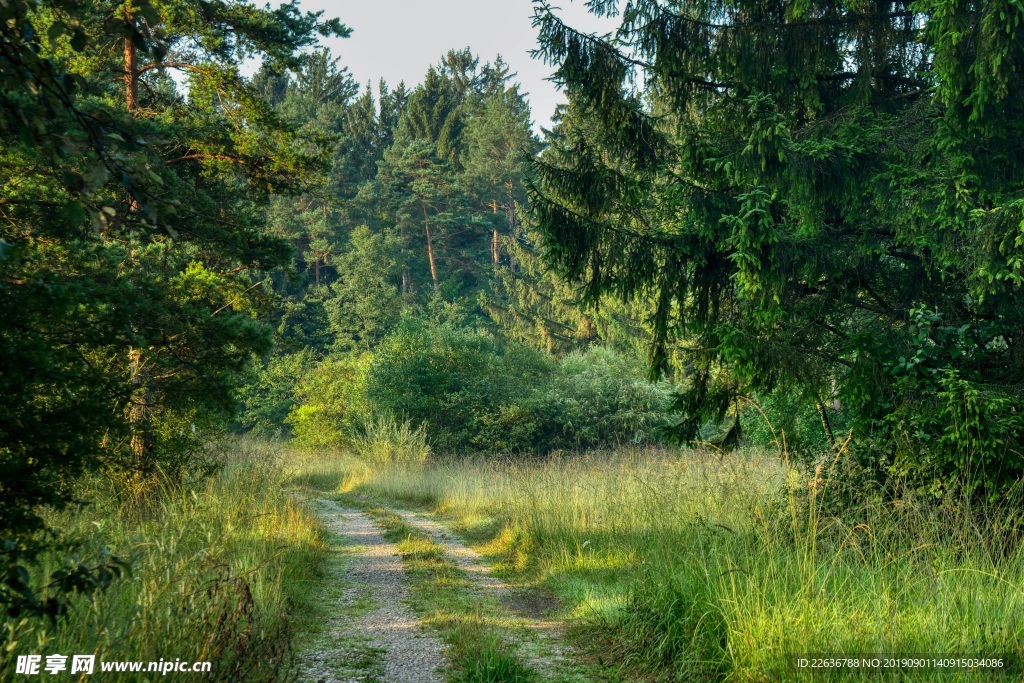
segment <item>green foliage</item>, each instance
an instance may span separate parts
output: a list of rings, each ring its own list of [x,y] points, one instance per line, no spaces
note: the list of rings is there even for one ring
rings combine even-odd
[[[619,443],[657,441],[668,422],[664,412],[668,401],[667,389],[644,382],[642,366],[606,349],[595,349],[558,360],[528,346],[512,342],[501,342],[490,334],[445,323],[428,323],[408,317],[359,367],[364,374],[354,377],[351,363],[325,360],[302,385],[300,403],[289,418],[302,444],[339,445],[345,442],[344,434],[365,434],[357,428],[362,419],[408,420],[415,429],[423,429],[434,449],[446,452],[483,451],[549,451],[553,449],[581,449]]]
[[[916,483],[940,489],[967,474],[994,496],[1024,475],[1018,447],[1019,423],[1005,412],[1022,399],[1021,219],[1024,159],[1017,141],[1024,130],[1024,82],[1008,74],[1024,60],[1024,11],[1019,3],[988,5],[892,2],[870,7],[851,4],[720,2],[667,5],[656,0],[637,0],[623,9],[619,31],[606,38],[582,34],[563,23],[546,2],[535,6],[542,52],[567,90],[571,104],[536,167],[530,203],[548,260],[592,305],[604,297],[652,301],[653,371],[669,369],[673,345],[680,349],[685,388],[674,404],[681,417],[676,433],[684,441],[738,410],[743,397],[786,388],[814,407],[835,394],[854,432],[857,455],[884,475],[914,474]],[[615,3],[590,3],[593,12],[615,15]]]
[[[927,393],[916,404],[900,406],[889,415],[888,419],[896,422],[897,433],[905,436],[897,445],[894,466],[900,472],[915,478],[925,478],[934,482],[934,491],[941,494],[941,483],[960,484],[971,494],[978,488],[993,496],[1018,482],[1020,469],[1024,468],[1024,416],[1019,412],[1017,399],[998,389],[987,391],[976,383],[962,379],[955,370],[949,370],[936,380],[936,391]]]
[[[799,392],[787,387],[778,387],[768,394],[756,396],[740,410],[742,434],[749,444],[774,452],[783,452],[783,446],[788,454],[798,456],[802,462],[812,462],[823,457],[830,457],[831,447],[815,405]],[[850,428],[842,421],[843,413],[830,405],[825,410],[836,439],[845,439]]]
[[[237,420],[242,427],[258,436],[269,437],[286,436],[286,419],[295,405],[295,396],[298,384],[309,374],[316,360],[312,351],[306,350],[292,354],[275,355],[260,363],[252,369],[246,382],[239,387],[237,394],[241,406]]]
[[[652,334],[644,320],[651,307],[648,302],[638,301],[626,302],[606,301],[599,307],[584,304],[576,288],[561,278],[544,263],[541,237],[528,220],[512,238],[503,242],[509,266],[495,269],[490,290],[481,294],[481,305],[506,336],[527,343],[555,354],[563,354],[599,343],[631,355],[642,355]]]
[[[354,347],[371,351],[397,324],[402,311],[399,239],[391,232],[375,233],[365,226],[359,226],[350,233],[348,244],[336,261],[339,277],[330,286],[330,296],[323,303],[336,348]]]
[[[319,363],[308,367],[305,374],[299,379],[294,391],[293,404],[285,422],[291,426],[297,444],[308,447],[337,448],[348,445],[369,413],[365,395],[370,357],[328,358]]]
[[[483,446],[477,440],[483,419],[526,397],[533,384],[550,372],[550,362],[537,352],[513,345],[503,346],[493,337],[485,333],[443,325],[431,325],[407,317],[395,333],[385,340],[377,350],[367,373],[366,396],[373,409],[409,419],[416,425],[426,425],[433,447],[443,451],[463,450]]]
[[[608,348],[595,347],[583,352],[575,352],[562,359],[547,386],[540,385],[529,402],[544,425],[536,444],[542,448],[584,449],[610,445],[658,443],[670,424],[666,411],[669,398],[668,387],[645,382],[645,371],[641,364]]]

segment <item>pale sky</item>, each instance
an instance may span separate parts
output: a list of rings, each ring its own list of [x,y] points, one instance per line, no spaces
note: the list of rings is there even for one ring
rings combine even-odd
[[[382,76],[392,87],[403,79],[409,87],[421,82],[428,67],[437,63],[448,50],[469,47],[484,62],[492,61],[500,53],[529,95],[535,126],[549,126],[556,104],[564,100],[553,84],[545,80],[553,71],[540,60],[531,58],[529,53],[536,45],[537,30],[532,27],[533,6],[531,0],[299,0],[305,11],[324,10],[325,18],[337,17],[354,31],[350,38],[324,41],[332,52],[362,86],[369,80],[375,85]],[[618,22],[589,15],[582,0],[561,0],[559,13],[571,27],[589,32],[604,33],[614,29]]]

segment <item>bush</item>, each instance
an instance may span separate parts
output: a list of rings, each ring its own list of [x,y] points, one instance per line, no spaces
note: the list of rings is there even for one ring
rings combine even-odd
[[[949,370],[936,376],[937,391],[902,405],[891,413],[888,421],[892,426],[895,456],[891,472],[925,484],[936,496],[947,490],[962,490],[969,495],[981,492],[994,500],[1018,486],[1024,466],[1024,416],[1020,409],[1020,396],[997,387],[986,386],[963,378],[957,371]]]
[[[253,369],[247,382],[238,389],[238,397],[242,407],[236,420],[243,428],[259,436],[281,437],[290,435],[286,419],[295,405],[295,393],[298,382],[306,376],[315,363],[313,351],[305,350],[297,353],[272,357]]]
[[[777,451],[783,446],[775,441],[785,439],[786,452],[797,456],[803,462],[812,462],[823,455],[831,453],[831,447],[815,405],[800,390],[785,386],[763,395],[754,396],[761,410],[749,404],[744,405],[740,413],[743,435],[749,444]],[[849,426],[842,412],[826,407],[827,415],[834,434],[840,441],[845,438]]]
[[[292,428],[297,443],[301,446],[335,448],[348,446],[368,414],[365,392],[369,356],[342,358],[329,358],[310,368],[295,389],[295,404],[285,420]]]
[[[367,400],[372,409],[408,418],[416,425],[425,425],[432,443],[440,450],[527,451],[586,448],[628,442],[654,442],[668,422],[665,412],[669,396],[663,388],[644,381],[642,364],[602,347],[570,355],[559,361],[544,353],[515,342],[502,343],[487,334],[446,325],[432,326],[409,320],[380,349],[372,362],[367,380]]]
[[[425,426],[432,444],[440,450],[452,451],[486,447],[477,438],[493,416],[526,399],[533,386],[544,381],[552,372],[553,362],[542,353],[518,344],[502,345],[491,335],[473,330],[446,325],[433,325],[406,318],[396,331],[383,342],[370,364],[366,382],[366,398],[373,411],[409,419],[415,426]]]
[[[295,390],[295,404],[287,418],[300,445],[315,447],[354,447],[376,452],[375,440],[382,444],[402,443],[399,431],[425,435],[433,449],[445,452],[479,451],[500,452],[582,449],[626,443],[659,442],[662,428],[669,425],[666,409],[669,400],[667,388],[645,381],[642,363],[608,349],[596,348],[559,359],[521,343],[500,341],[488,333],[447,323],[428,323],[408,317],[381,344],[374,355],[353,359],[330,359],[309,368]]]
[[[547,425],[546,440],[551,448],[588,448],[601,445],[636,444],[661,441],[661,430],[670,424],[666,411],[670,396],[666,388],[646,381],[643,365],[608,348],[595,347],[583,352],[572,353],[563,359],[549,386],[536,396],[537,409],[544,415]]]

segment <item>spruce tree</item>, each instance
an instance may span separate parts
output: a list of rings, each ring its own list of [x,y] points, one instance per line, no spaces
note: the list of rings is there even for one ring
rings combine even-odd
[[[691,389],[678,397],[682,439],[693,437],[706,419],[721,419],[739,397],[788,382],[821,408],[832,392],[851,418],[861,453],[878,456],[878,468],[942,484],[963,476],[994,492],[1023,473],[1024,420],[1015,409],[1024,375],[1021,241],[1017,239],[1024,203],[1024,153],[1016,143],[1024,126],[1024,84],[1014,66],[1024,62],[1024,9],[1009,2],[970,6],[943,2],[797,3],[774,0],[704,3],[633,0],[624,5],[619,31],[605,38],[582,34],[561,22],[544,2],[536,6],[542,51],[588,124],[569,133],[569,157],[538,163],[531,204],[553,265],[592,300],[608,294],[625,299],[652,294],[655,369],[664,368],[672,339],[686,340]],[[618,3],[596,2],[592,11],[614,15]]]

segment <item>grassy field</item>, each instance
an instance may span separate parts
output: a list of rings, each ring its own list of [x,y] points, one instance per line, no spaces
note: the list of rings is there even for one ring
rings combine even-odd
[[[639,450],[608,454],[535,460],[451,460],[410,467],[361,465],[344,456],[311,456],[297,466],[299,483],[321,489],[355,492],[422,505],[450,519],[507,572],[545,586],[559,596],[566,614],[577,619],[579,636],[603,661],[620,663],[631,676],[660,680],[788,681],[801,677],[793,666],[797,654],[1009,656],[1008,665],[1024,650],[1024,548],[1009,531],[1016,519],[1012,512],[982,514],[953,505],[903,498],[894,502],[866,504],[833,515],[823,511],[829,484],[818,475],[800,475],[766,453],[746,452],[730,455],[693,451],[681,453]],[[992,680],[992,675],[968,671],[945,674],[907,670],[837,675],[836,680]],[[814,681],[832,677],[817,671]]]
[[[418,596],[436,613],[451,602],[452,619],[438,624],[458,660],[461,646],[480,645],[460,635],[480,610],[464,600],[458,571],[438,559],[436,547],[401,526],[385,509],[392,500],[443,515],[510,577],[555,595],[594,664],[616,668],[622,680],[800,680],[792,662],[800,654],[1006,656],[1010,665],[1024,650],[1024,549],[1019,541],[1016,512],[972,511],[958,505],[908,499],[862,505],[835,515],[828,481],[789,470],[776,458],[756,450],[731,454],[645,450],[540,459],[444,459],[408,466],[380,463],[371,466],[348,455],[305,453],[245,442],[234,448],[223,471],[198,490],[164,492],[145,501],[130,500],[101,485],[84,492],[94,503],[51,520],[79,542],[86,558],[104,548],[133,560],[132,574],[103,593],[74,600],[65,626],[57,630],[44,621],[5,622],[11,649],[0,660],[0,679],[8,679],[15,654],[96,653],[101,660],[209,660],[215,667],[212,680],[286,680],[293,676],[292,635],[314,633],[323,608],[325,531],[292,492],[299,489],[354,494],[385,506],[374,513],[402,546],[412,574],[444,578],[451,594],[431,589]],[[861,673],[835,675],[835,680],[994,680],[976,672],[896,674]],[[497,638],[492,647],[496,669],[517,667]],[[37,570],[42,578],[55,568],[56,556]],[[119,681],[145,680],[145,675],[118,674]],[[485,660],[467,651],[466,661]],[[812,680],[831,680],[819,671]]]
[[[97,678],[100,660],[161,660],[210,661],[214,670],[208,680],[287,681],[292,671],[291,633],[317,615],[310,588],[317,587],[324,547],[323,530],[311,513],[281,486],[288,476],[277,448],[245,441],[230,449],[224,469],[199,489],[190,491],[164,491],[140,502],[116,495],[109,483],[85,488],[82,493],[92,504],[51,518],[52,524],[78,542],[84,560],[106,549],[133,562],[130,575],[100,594],[72,600],[68,620],[57,628],[45,621],[8,621],[9,651],[0,658],[0,680],[12,680],[15,654],[97,654]],[[50,575],[61,555],[55,554],[38,568],[39,577]],[[152,680],[152,674],[117,673],[118,681]]]

